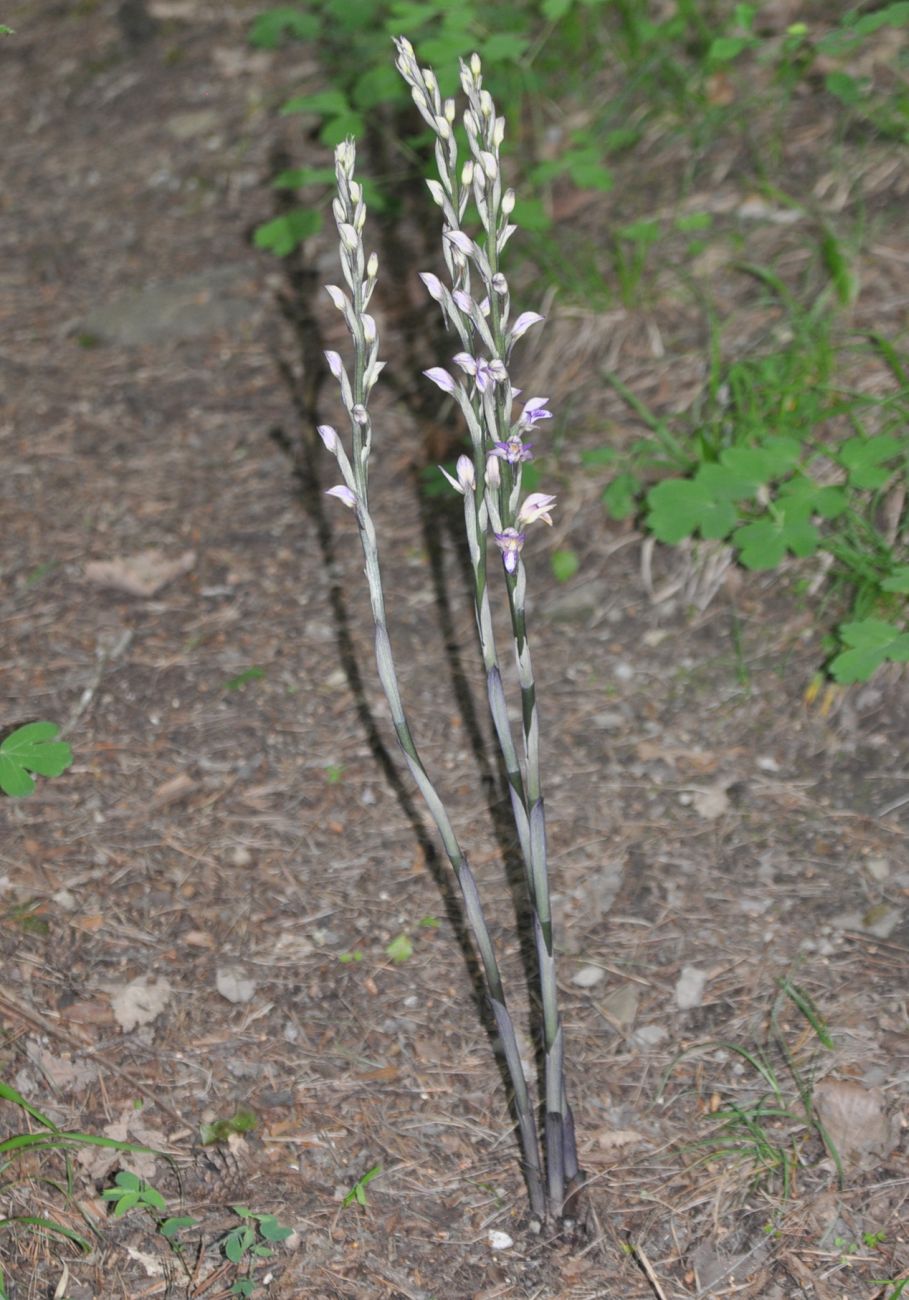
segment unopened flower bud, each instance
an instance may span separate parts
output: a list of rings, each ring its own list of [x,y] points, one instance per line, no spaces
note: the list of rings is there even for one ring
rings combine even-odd
[[[352,180],[349,185],[350,195],[354,203],[358,203],[362,196],[362,188],[359,182]]]
[[[496,148],[500,147],[504,139],[505,129],[505,117],[498,117],[496,120],[493,135],[493,142]]]
[[[364,337],[367,343],[373,343],[377,336],[377,329],[374,317],[365,312],[361,317]]]
[[[487,460],[486,466],[485,477],[486,485],[491,489],[498,489],[501,483],[500,465],[500,461],[498,457],[494,455],[490,455]]]
[[[456,104],[454,98],[449,98],[445,100],[443,107],[444,115],[449,124],[453,124],[456,116]]]
[[[481,61],[478,53],[474,52],[471,56],[470,61],[470,70],[474,78],[478,78],[481,74],[482,68]]]
[[[328,451],[335,453],[339,444],[338,436],[336,431],[332,426],[326,425],[320,425],[317,430],[324,444]]]
[[[484,117],[488,118],[494,116],[494,104],[491,96],[487,90],[480,91],[480,108]]]
[[[472,185],[474,173],[474,164],[472,160],[467,160],[463,166],[461,174],[461,182],[464,187],[468,188]]]
[[[374,280],[377,276],[379,264],[377,254],[373,251],[369,256],[366,267],[367,279]]]
[[[497,161],[493,154],[487,151],[481,151],[480,157],[484,173],[489,180],[494,180],[498,173],[498,166]]]
[[[501,205],[501,210],[505,216],[510,215],[514,209],[516,201],[515,191],[509,187],[505,192],[502,198]]]
[[[339,226],[339,233],[342,245],[349,251],[355,250],[358,245],[358,236],[355,227],[346,222],[342,222]]]
[[[353,406],[352,410],[352,414],[357,424],[363,427],[367,425],[369,421],[368,413],[364,405],[358,403]]]
[[[441,184],[437,181],[433,179],[427,179],[426,184],[435,203],[439,206],[443,206],[445,199],[445,193]]]
[[[451,138],[451,128],[450,124],[446,118],[442,116],[435,116],[435,128],[438,135],[441,140],[446,141]]]
[[[437,88],[437,82],[433,70],[430,68],[424,68],[422,71],[424,83],[429,91],[432,92]]]

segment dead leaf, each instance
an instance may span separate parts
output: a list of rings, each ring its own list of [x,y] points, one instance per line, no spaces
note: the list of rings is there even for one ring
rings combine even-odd
[[[170,999],[173,990],[166,977],[142,976],[132,981],[124,987],[114,992],[111,998],[111,1004],[114,1015],[124,1032],[129,1032],[138,1026],[152,1023],[163,1011]]]
[[[196,551],[190,550],[173,559],[168,559],[161,550],[151,549],[130,557],[118,557],[112,560],[88,562],[85,567],[85,578],[96,585],[115,589],[137,597],[147,598],[156,594],[176,578],[190,571],[196,563]]]
[[[703,818],[707,820],[714,820],[725,814],[730,806],[725,784],[718,784],[711,787],[699,789],[693,792],[692,804],[696,812]]]
[[[246,978],[237,969],[225,967],[216,970],[216,989],[228,1001],[235,1004],[248,1003],[254,996],[256,989],[256,983],[252,980]]]
[[[596,1136],[597,1145],[603,1150],[616,1150],[642,1141],[642,1135],[633,1130],[619,1130],[603,1129]]]
[[[843,1163],[871,1168],[895,1148],[896,1139],[894,1128],[885,1112],[882,1092],[876,1088],[868,1088],[854,1080],[824,1079],[814,1089],[814,1105],[818,1116]]]
[[[151,808],[161,808],[176,803],[197,789],[197,783],[187,772],[182,772],[160,785],[151,797]]]

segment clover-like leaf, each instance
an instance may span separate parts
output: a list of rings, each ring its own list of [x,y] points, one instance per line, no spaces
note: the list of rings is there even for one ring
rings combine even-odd
[[[51,777],[60,775],[72,762],[72,751],[67,743],[54,740],[60,728],[52,722],[35,722],[19,728],[10,734],[0,745],[0,790],[12,797],[25,797],[35,790],[35,782],[30,774]]]
[[[838,629],[843,642],[850,648],[835,656],[829,666],[832,674],[838,682],[845,684],[868,680],[875,670],[884,662],[909,662],[909,633],[884,620],[871,617],[843,625]]]
[[[906,449],[906,443],[891,435],[883,434],[869,438],[855,437],[849,439],[838,448],[837,459],[848,472],[850,485],[857,488],[874,489],[882,486],[889,479],[891,471],[883,467],[885,463]]]
[[[679,480],[669,479],[659,483],[647,496],[649,511],[646,524],[660,541],[675,543],[699,530],[704,538],[719,539],[725,538],[738,521],[738,512],[728,500],[716,499],[709,486],[698,480]]]

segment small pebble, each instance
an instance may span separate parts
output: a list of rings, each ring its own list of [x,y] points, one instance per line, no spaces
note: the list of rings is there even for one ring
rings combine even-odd
[[[605,971],[600,967],[593,965],[587,965],[580,968],[571,978],[571,983],[576,986],[582,988],[591,988],[602,981],[605,976]]]
[[[510,1235],[503,1231],[495,1230],[490,1230],[488,1234],[488,1240],[491,1248],[498,1251],[508,1249],[512,1247],[514,1243]]]

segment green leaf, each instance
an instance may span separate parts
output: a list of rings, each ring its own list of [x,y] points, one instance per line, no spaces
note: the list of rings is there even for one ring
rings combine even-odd
[[[852,25],[852,29],[857,35],[864,36],[874,33],[884,26],[901,26],[909,24],[909,0],[897,0],[882,9],[864,15]]]
[[[573,0],[543,0],[541,8],[543,16],[550,22],[557,22],[567,15],[573,4]]]
[[[414,951],[412,942],[406,934],[402,933],[390,942],[385,949],[386,954],[395,965],[406,963],[412,956]]]
[[[320,141],[327,146],[333,148],[349,137],[358,137],[362,135],[365,129],[364,120],[360,114],[351,111],[347,114],[333,118],[326,122],[319,135]]]
[[[709,488],[695,480],[665,480],[650,491],[647,498],[649,513],[646,521],[648,527],[660,541],[675,543],[699,530],[704,538],[721,539],[727,536],[738,520],[738,513],[730,502],[715,498]]]
[[[282,106],[280,115],[288,115],[300,113],[311,113],[326,116],[336,116],[345,115],[350,112],[350,105],[346,94],[338,88],[330,88],[323,91],[293,97]]]
[[[888,577],[880,583],[882,590],[896,593],[909,594],[909,566],[904,565],[895,567]]]
[[[231,691],[237,690],[249,682],[264,678],[266,674],[264,668],[257,666],[253,666],[228,680],[224,684],[223,689]]]
[[[381,64],[369,69],[358,78],[352,92],[352,100],[356,108],[364,111],[382,104],[401,102],[407,98],[406,85],[394,68],[389,65]]]
[[[635,513],[637,506],[637,497],[641,486],[633,474],[626,472],[618,475],[607,485],[602,495],[602,501],[611,517],[617,520],[622,520],[629,517]]]
[[[816,513],[827,519],[837,518],[847,509],[848,503],[847,496],[842,488],[833,486],[821,486],[808,476],[800,476],[787,481],[780,489],[780,497],[785,509],[788,502],[807,513]]]
[[[277,49],[286,35],[301,40],[311,40],[318,36],[320,29],[320,21],[316,15],[304,12],[295,6],[280,6],[266,11],[255,19],[250,29],[248,38],[251,44],[259,48]]]
[[[263,1238],[269,1242],[283,1242],[292,1235],[293,1229],[279,1224],[275,1216],[267,1214],[258,1215],[259,1230]]]
[[[166,1239],[171,1240],[181,1231],[192,1227],[196,1225],[198,1221],[189,1216],[176,1216],[163,1220],[158,1226],[158,1230]]]
[[[247,1225],[241,1225],[230,1232],[224,1239],[223,1246],[226,1257],[233,1263],[239,1263],[247,1252],[255,1243],[255,1232]]]
[[[270,251],[280,257],[288,256],[307,238],[317,233],[322,228],[322,218],[321,213],[311,210],[297,210],[278,217],[257,227],[254,234],[254,244],[257,248]]]
[[[728,63],[739,57],[742,53],[756,44],[755,38],[748,36],[724,36],[716,38],[712,41],[707,54],[707,61],[712,64],[721,64]]]
[[[770,569],[776,567],[786,555],[786,545],[779,528],[770,520],[762,520],[747,524],[735,531],[731,539],[733,543],[740,551],[740,561],[745,567],[756,570]]]
[[[614,449],[610,447],[602,447],[594,449],[580,452],[580,460],[583,465],[590,467],[594,467],[602,465],[608,465],[614,463],[618,457],[618,452]]]
[[[892,459],[906,449],[907,443],[889,435],[878,435],[870,438],[854,437],[841,444],[836,457],[849,474],[849,485],[861,489],[874,489],[882,486],[889,479],[891,471],[883,468],[883,463]]]
[[[552,221],[540,199],[525,198],[517,200],[511,220],[521,229],[535,233],[548,230],[551,226]]]
[[[334,185],[336,178],[334,170],[330,168],[318,168],[300,167],[285,170],[278,174],[271,183],[274,189],[295,189],[314,184],[327,185]]]
[[[567,582],[578,572],[580,562],[576,552],[570,549],[558,549],[551,556],[551,567],[556,580],[560,582]]]
[[[519,62],[526,52],[530,43],[529,39],[512,32],[498,32],[490,35],[482,42],[481,49],[483,63],[492,66],[498,63],[507,62]]]
[[[880,665],[887,661],[900,662],[909,662],[909,634],[882,619],[868,618],[860,621],[842,625],[838,630],[843,641],[851,648],[836,656],[830,663],[830,671],[836,680],[844,684],[867,680]]]
[[[743,479],[749,481],[754,490],[773,480],[784,477],[800,459],[800,446],[794,439],[780,438],[767,438],[761,447],[735,447],[724,450],[720,456],[720,463],[727,468],[733,470]]]
[[[862,102],[866,98],[868,88],[867,83],[862,83],[844,71],[834,71],[827,74],[824,80],[825,89],[847,107],[854,107]]]
[[[674,223],[677,230],[683,233],[690,233],[703,231],[711,227],[713,220],[712,214],[708,212],[696,212],[679,216]]]
[[[52,722],[36,722],[20,727],[9,735],[0,745],[0,790],[12,797],[25,797],[35,790],[35,782],[29,774],[51,777],[60,775],[72,762],[72,751],[68,744],[54,740],[60,728]]]

